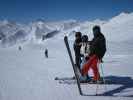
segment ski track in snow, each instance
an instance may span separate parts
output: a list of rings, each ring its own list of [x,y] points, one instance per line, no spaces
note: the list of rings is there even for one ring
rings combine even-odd
[[[98,97],[94,96],[80,96],[78,92],[77,86],[75,85],[60,84],[56,81],[53,79],[57,76],[59,77],[74,76],[72,68],[66,49],[62,38],[62,40],[57,41],[57,40],[52,41],[48,40],[43,44],[31,44],[31,43],[23,45],[21,52],[20,50],[19,52],[18,47],[17,45],[13,47],[7,48],[1,48],[0,51],[0,100],[69,100],[93,100],[91,99],[100,100],[132,100],[132,98],[130,97],[123,97],[121,96],[128,95],[132,95],[133,93],[133,85],[130,83],[133,83],[133,72],[132,67],[133,63],[131,57],[132,59],[133,55],[122,52],[118,55],[115,55],[114,50],[113,51],[114,55],[108,55],[112,52],[111,51],[105,56],[104,60],[105,62],[103,67],[105,76],[107,77],[111,77],[115,79],[119,79],[120,84],[117,84],[107,85],[107,90],[105,91],[105,86],[103,85],[99,85],[99,88],[98,93],[102,93],[105,92],[110,91],[109,93],[116,93],[113,95],[118,95],[118,97],[112,97],[114,96],[106,97],[102,96]],[[97,85],[84,85],[83,84],[82,89],[85,94],[91,95],[95,94],[96,86]],[[49,50],[49,58],[47,59],[45,58],[44,51],[46,46]],[[115,91],[116,87],[117,88],[119,89]],[[70,43],[71,47],[72,49],[72,43],[71,45]],[[128,77],[128,78],[124,78],[124,77]],[[115,90],[113,91],[111,92],[111,90]],[[132,79],[130,79],[131,76]],[[128,81],[127,83],[125,82]],[[122,86],[125,85],[124,87]],[[121,88],[118,87],[123,87]]]

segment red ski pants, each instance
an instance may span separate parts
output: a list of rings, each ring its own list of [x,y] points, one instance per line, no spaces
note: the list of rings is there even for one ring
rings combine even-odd
[[[83,75],[87,75],[90,68],[93,70],[94,77],[92,78],[95,80],[99,80],[100,76],[98,69],[98,66],[97,65],[99,60],[97,56],[96,55],[92,55],[86,63],[84,64],[82,69],[81,72]]]

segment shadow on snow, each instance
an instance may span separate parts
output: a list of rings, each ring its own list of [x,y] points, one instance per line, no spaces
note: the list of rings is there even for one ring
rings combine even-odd
[[[111,84],[118,85],[120,85],[120,87],[107,91],[101,94],[98,94],[98,96],[107,96],[122,97],[133,97],[133,95],[128,95],[120,96],[114,94],[118,93],[122,93],[122,91],[124,91],[126,89],[132,89],[132,90],[129,91],[132,91],[133,94],[133,83],[133,79],[131,77],[127,77],[115,76],[106,76],[108,77],[104,77],[106,78],[104,79],[111,80]],[[83,96],[90,96],[92,95],[83,94]],[[94,96],[93,94],[92,96]]]

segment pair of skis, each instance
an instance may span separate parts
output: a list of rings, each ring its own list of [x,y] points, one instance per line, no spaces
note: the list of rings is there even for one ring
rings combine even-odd
[[[68,52],[68,54],[70,58],[70,59],[73,69],[76,81],[80,95],[83,95],[83,92],[82,92],[79,78],[78,72],[73,60],[70,48],[68,41],[68,39],[66,35],[64,38],[64,42]]]

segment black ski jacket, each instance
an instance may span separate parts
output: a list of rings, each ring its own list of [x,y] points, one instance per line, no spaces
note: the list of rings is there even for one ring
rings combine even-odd
[[[94,54],[97,55],[100,60],[102,60],[103,56],[105,55],[106,49],[106,40],[103,34],[101,33],[98,34],[98,35],[94,37],[92,41],[90,43],[90,56]]]

